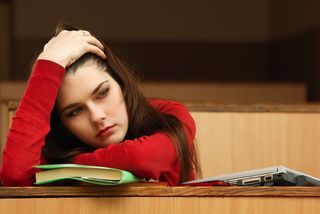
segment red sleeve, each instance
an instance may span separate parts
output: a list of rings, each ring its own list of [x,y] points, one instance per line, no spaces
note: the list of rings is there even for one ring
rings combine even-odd
[[[169,114],[175,116],[182,124],[184,128],[186,134],[189,140],[189,143],[193,143],[194,137],[195,139],[196,130],[196,126],[194,120],[191,115],[188,109],[181,103],[177,101],[170,100],[166,100],[154,99],[155,100],[151,100],[151,105],[152,105],[159,111],[165,114]]]
[[[8,134],[6,143],[3,154],[2,165],[0,179],[5,186],[24,186],[31,185],[34,181],[34,177],[35,169],[32,167],[39,164],[41,160],[41,150],[45,142],[45,137],[50,129],[50,114],[53,108],[59,87],[65,73],[65,69],[56,63],[45,60],[38,60],[35,64],[25,92],[18,108],[13,118],[11,127]]]
[[[131,140],[127,140],[121,143],[111,145],[107,147],[96,150],[92,153],[86,153],[78,155],[74,160],[74,163],[83,164],[107,166],[126,170],[130,171],[142,178],[160,180],[161,177],[166,177],[170,185],[177,185],[179,182],[179,167],[177,167],[177,155],[173,141],[167,134],[159,132],[148,136],[146,136]],[[182,104],[172,101],[164,101],[156,100],[151,102],[152,105],[161,112],[174,115],[181,121],[185,129],[190,144],[193,143],[195,132],[195,124],[190,114]]]
[[[172,170],[176,162],[176,151],[170,137],[162,133],[155,133],[155,134],[134,139],[135,140],[127,140],[121,143],[111,145],[105,148],[96,149],[93,153],[86,153],[78,155],[74,160],[74,163],[93,165],[98,165],[122,169],[130,171],[134,173],[141,178],[154,179],[159,180],[161,173]]]

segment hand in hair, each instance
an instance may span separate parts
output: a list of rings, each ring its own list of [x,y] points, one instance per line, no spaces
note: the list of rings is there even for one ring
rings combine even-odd
[[[43,59],[52,61],[57,63],[66,68],[69,66],[83,55],[89,52],[93,53],[97,55],[102,58],[107,58],[104,52],[104,48],[100,41],[93,36],[87,31],[79,30],[71,30],[73,31],[62,30],[57,36],[52,38],[45,46],[43,52],[39,55],[38,59]]]

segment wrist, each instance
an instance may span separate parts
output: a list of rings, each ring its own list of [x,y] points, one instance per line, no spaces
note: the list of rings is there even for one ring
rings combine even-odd
[[[45,60],[53,62],[60,65],[61,66],[65,68],[66,67],[66,63],[62,60],[60,60],[52,56],[50,56],[46,54],[43,52],[38,56],[37,60]]]

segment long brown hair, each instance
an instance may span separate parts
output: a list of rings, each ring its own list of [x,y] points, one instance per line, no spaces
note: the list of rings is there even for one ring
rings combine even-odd
[[[75,72],[81,66],[88,61],[92,61],[105,71],[109,73],[112,78],[119,84],[122,90],[127,107],[129,126],[126,134],[125,139],[134,139],[145,135],[149,135],[158,131],[163,131],[173,138],[176,147],[180,165],[180,183],[189,180],[191,174],[195,172],[200,174],[200,168],[198,163],[197,156],[194,146],[189,144],[181,122],[175,117],[171,115],[161,113],[151,106],[149,102],[139,90],[137,84],[137,79],[133,72],[116,56],[108,46],[104,44],[105,52],[107,59],[103,59],[93,54],[88,53],[79,58],[77,61],[67,68],[67,72]],[[46,138],[46,142],[42,152],[43,157],[50,163],[64,163],[69,162],[77,155],[86,152],[92,152],[94,149],[81,142],[77,137],[69,133],[69,132],[62,124],[56,105],[52,111],[50,121],[51,129]],[[76,28],[65,25],[61,25],[56,29],[56,34],[63,30],[77,30]]]

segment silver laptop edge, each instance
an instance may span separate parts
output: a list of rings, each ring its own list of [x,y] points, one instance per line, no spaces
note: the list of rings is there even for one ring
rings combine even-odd
[[[297,180],[300,178],[297,179],[297,177],[301,176],[301,179],[306,179],[301,181],[301,182],[305,182],[307,185],[307,183],[319,186],[320,184],[320,179],[310,175],[303,173],[281,166],[282,167],[283,167],[283,169],[288,175],[288,177],[295,177],[296,181]]]
[[[219,176],[214,176],[206,178],[196,180],[187,182],[185,183],[188,184],[200,182],[214,181],[214,180],[218,181],[222,181],[227,180],[238,178],[244,178],[252,176],[257,176],[261,175],[262,176],[266,174],[274,173],[278,173],[279,167],[277,166],[273,166],[275,167],[271,167],[246,171],[239,172],[227,174]]]
[[[320,185],[320,179],[288,168],[284,166],[281,165],[277,166],[258,169],[227,174],[219,176],[214,176],[202,179],[186,182],[183,184],[189,184],[202,182],[217,181],[222,181],[229,182],[236,185],[245,185],[251,183],[269,183],[272,185],[275,180],[277,179],[276,175],[279,175],[281,178],[290,183],[300,185],[309,185],[307,184],[316,185]]]

